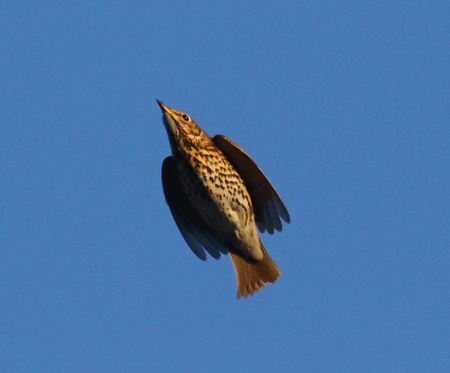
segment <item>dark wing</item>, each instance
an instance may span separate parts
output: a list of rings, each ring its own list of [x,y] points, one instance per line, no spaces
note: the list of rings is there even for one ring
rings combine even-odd
[[[252,201],[256,218],[256,224],[261,232],[267,231],[272,234],[275,229],[281,232],[282,228],[280,218],[289,223],[290,217],[288,212],[281,199],[266,177],[256,164],[241,148],[226,137],[222,135],[216,135],[213,139],[214,143],[222,152],[240,175],[246,185]]]
[[[196,255],[202,260],[206,260],[205,248],[210,255],[217,259],[220,257],[220,252],[227,253],[226,249],[210,228],[198,214],[186,196],[179,180],[173,158],[171,156],[164,159],[162,166],[162,182],[166,201],[169,206],[175,221],[182,235],[189,246]]]

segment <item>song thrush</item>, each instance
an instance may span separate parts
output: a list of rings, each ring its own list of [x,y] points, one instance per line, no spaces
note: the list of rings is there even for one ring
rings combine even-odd
[[[259,238],[257,228],[262,232],[267,231],[272,234],[275,229],[281,232],[282,226],[280,218],[289,223],[290,217],[280,197],[262,172],[250,157],[239,147],[223,135],[217,135],[211,138],[186,113],[170,108],[157,100],[163,114],[163,120],[169,139],[172,155],[164,159],[162,166],[162,181],[166,201],[170,208],[174,219],[184,239],[195,254],[202,260],[206,259],[205,249],[212,257],[218,259],[221,253],[230,255],[236,275],[237,289],[237,297],[246,297],[261,289],[268,282],[274,283],[281,273],[266,251]]]

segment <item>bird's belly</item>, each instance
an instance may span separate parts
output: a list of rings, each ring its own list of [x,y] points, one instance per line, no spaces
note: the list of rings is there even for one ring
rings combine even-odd
[[[223,168],[209,166],[194,168],[185,163],[180,174],[183,187],[193,206],[204,220],[220,237],[233,245],[237,250],[254,259],[260,259],[262,255],[255,223],[252,203],[245,186],[242,180],[236,172]]]

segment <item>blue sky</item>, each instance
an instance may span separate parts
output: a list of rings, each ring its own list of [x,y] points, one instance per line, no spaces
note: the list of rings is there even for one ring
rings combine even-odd
[[[275,6],[275,2],[121,1],[74,2],[62,1],[4,3],[0,15],[0,100],[0,164],[3,181],[0,185],[0,372],[232,372],[407,372],[450,372],[450,154],[449,103],[450,71],[448,1],[407,1],[287,1]],[[164,201],[160,179],[161,162],[170,152],[156,99],[190,113],[209,134],[225,133],[249,152],[273,182],[291,212],[292,222],[281,234],[263,235],[262,240],[283,273],[279,281],[248,300],[235,300],[235,281],[229,258],[203,263],[192,254],[179,233]]]

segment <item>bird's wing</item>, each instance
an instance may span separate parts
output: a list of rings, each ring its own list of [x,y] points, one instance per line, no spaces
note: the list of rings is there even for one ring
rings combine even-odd
[[[201,217],[196,211],[186,196],[178,177],[173,157],[170,156],[164,159],[162,166],[162,181],[164,193],[166,201],[169,206],[175,221],[183,237],[193,252],[202,260],[206,260],[205,248],[211,256],[217,259],[220,257],[220,252],[227,253],[227,249]]]
[[[261,232],[267,231],[271,234],[276,230],[281,231],[282,229],[280,218],[289,223],[290,217],[288,212],[281,199],[269,181],[253,160],[237,145],[225,136],[221,135],[216,135],[213,139],[215,145],[219,148],[239,174],[243,180],[249,192],[253,204],[256,220],[256,224]]]

